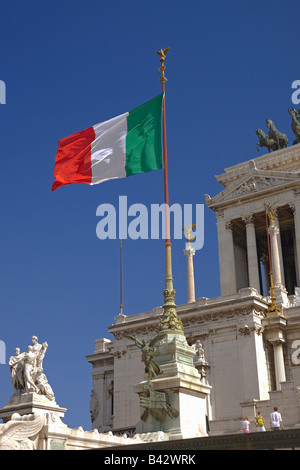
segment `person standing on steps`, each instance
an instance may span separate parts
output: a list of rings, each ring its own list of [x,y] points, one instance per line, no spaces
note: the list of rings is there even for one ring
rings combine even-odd
[[[278,407],[276,406],[275,405],[274,410],[270,415],[270,426],[271,430],[283,430],[284,428],[281,415],[278,411]]]
[[[262,416],[260,411],[259,410],[257,417],[255,419],[256,428],[258,432],[262,432],[266,431],[265,426],[264,420]]]

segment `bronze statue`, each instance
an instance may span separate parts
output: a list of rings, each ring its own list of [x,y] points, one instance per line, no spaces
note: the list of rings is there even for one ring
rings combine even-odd
[[[154,359],[154,355],[156,350],[155,345],[158,341],[162,339],[162,336],[160,335],[155,336],[151,341],[147,342],[147,344],[145,340],[140,341],[136,336],[126,335],[126,337],[134,341],[137,346],[141,349],[142,355],[142,361],[145,365],[145,371],[148,375],[148,379],[150,380],[154,377],[163,373],[159,366]]]
[[[257,144],[257,149],[259,152],[259,147],[266,147],[268,150],[268,152],[277,150],[279,149],[277,142],[264,133],[261,129],[257,129],[256,132],[257,135],[259,139],[259,141]]]
[[[266,203],[265,201],[265,208],[267,209],[267,213],[270,224],[271,225],[273,226],[277,217],[276,207],[280,204],[277,202],[276,201],[273,205],[270,203]]]
[[[293,145],[300,143],[300,110],[297,111],[295,108],[288,108],[288,111],[292,118],[291,128],[296,137],[297,138],[293,141]]]
[[[156,419],[158,422],[162,422],[168,415],[170,419],[171,418],[175,418],[180,414],[177,410],[168,403],[168,396],[166,392],[155,391],[153,385],[151,381],[147,381],[147,382],[144,386],[144,390],[140,396],[140,406],[146,409],[141,416],[142,421],[146,421],[149,415]]]
[[[268,136],[272,139],[278,144],[278,148],[281,149],[287,147],[288,141],[288,137],[284,134],[278,131],[275,126],[272,120],[268,119],[266,119],[266,124],[269,129],[269,131]]]

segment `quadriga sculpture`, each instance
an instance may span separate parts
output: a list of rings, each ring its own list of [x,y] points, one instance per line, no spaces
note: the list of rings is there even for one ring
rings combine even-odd
[[[287,147],[288,143],[288,136],[278,131],[275,126],[272,120],[268,119],[266,119],[266,124],[269,130],[268,136],[272,139],[278,144],[278,148],[281,149]]]
[[[271,149],[272,150],[274,151],[279,149],[277,142],[264,133],[261,129],[257,129],[256,132],[257,135],[259,139],[259,141],[257,144],[257,149],[259,152],[259,147],[266,147],[270,153]]]
[[[291,127],[293,132],[296,137],[296,140],[293,141],[293,144],[296,144],[300,142],[300,110],[297,111],[295,108],[288,108],[288,111],[292,118]]]

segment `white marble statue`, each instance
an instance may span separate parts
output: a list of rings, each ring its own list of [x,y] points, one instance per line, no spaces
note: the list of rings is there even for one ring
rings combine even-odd
[[[41,395],[45,395],[48,399],[52,401],[55,399],[53,391],[48,382],[43,370],[43,360],[48,346],[47,341],[39,345],[37,336],[32,336],[32,345],[28,346],[26,352],[20,353],[20,348],[16,348],[15,355],[10,357],[9,362],[12,383],[15,395],[20,395],[25,393],[34,392]]]
[[[195,355],[194,362],[206,362],[205,359],[205,355],[202,343],[201,344],[200,340],[196,340],[196,343],[191,346],[195,349]]]

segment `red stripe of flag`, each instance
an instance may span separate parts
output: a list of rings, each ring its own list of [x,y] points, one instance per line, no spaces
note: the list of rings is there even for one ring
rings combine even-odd
[[[85,183],[90,184],[92,180],[91,161],[91,144],[95,139],[94,127],[90,127],[82,131],[78,132],[59,141],[54,171],[55,181],[52,186],[52,191],[63,185],[74,183]]]

